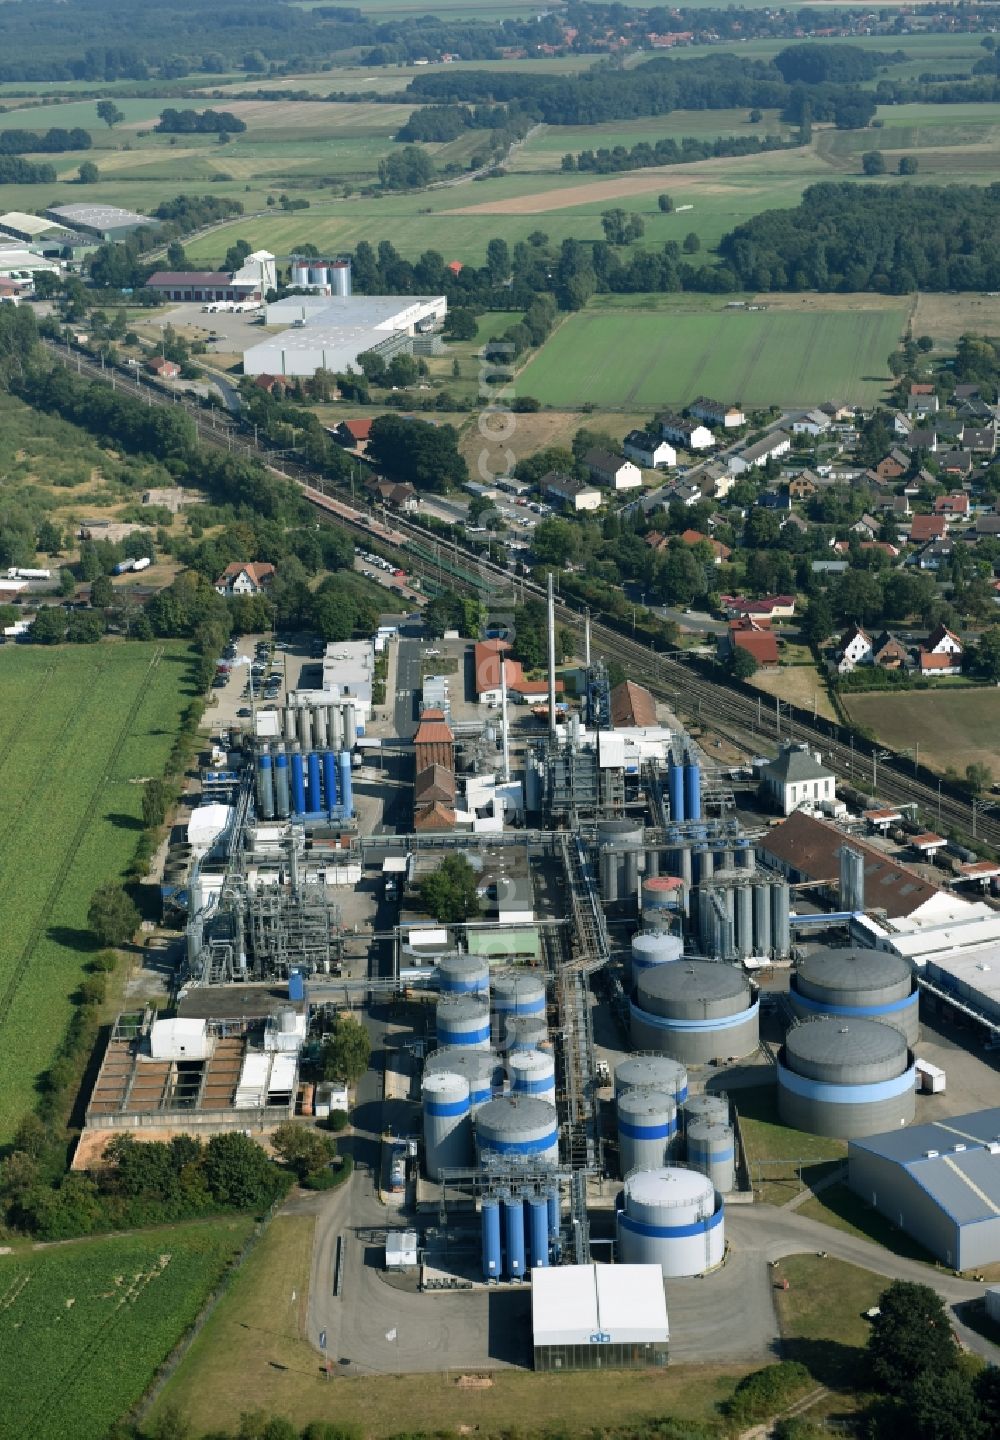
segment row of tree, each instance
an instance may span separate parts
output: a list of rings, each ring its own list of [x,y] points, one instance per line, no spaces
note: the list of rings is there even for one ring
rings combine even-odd
[[[51,127],[42,133],[16,128],[0,129],[0,155],[8,156],[41,153],[54,153],[91,149],[93,142],[90,133],[81,127],[69,129],[61,127]]]
[[[561,162],[563,172],[614,173],[638,169],[692,163],[709,158],[741,156],[792,148],[802,143],[797,137],[787,141],[776,135],[769,134],[761,137],[754,135],[720,137],[714,140],[684,137],[678,141],[672,138],[661,138],[651,144],[643,140],[630,148],[618,146],[564,155]]]
[[[247,129],[246,123],[231,112],[219,111],[210,108],[200,112],[190,109],[180,110],[168,107],[163,110],[155,130],[160,133],[176,134],[205,133],[228,134],[244,133]]]

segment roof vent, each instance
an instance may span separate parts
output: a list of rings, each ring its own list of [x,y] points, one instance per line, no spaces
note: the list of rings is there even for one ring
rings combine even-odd
[[[924,1152],[925,1158],[938,1158],[939,1152],[936,1150],[931,1149]]]
[[[965,1144],[960,1143],[953,1146],[953,1153],[961,1153],[966,1151],[967,1147]]]
[[[986,1148],[991,1155],[1000,1156],[1000,1141],[992,1141],[987,1143]]]

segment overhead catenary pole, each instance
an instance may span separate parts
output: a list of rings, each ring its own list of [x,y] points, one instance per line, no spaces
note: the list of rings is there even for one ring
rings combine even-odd
[[[549,732],[552,737],[556,736],[555,683],[555,631],[553,577],[553,572],[549,570],[547,580],[547,628],[548,650],[548,692]]]

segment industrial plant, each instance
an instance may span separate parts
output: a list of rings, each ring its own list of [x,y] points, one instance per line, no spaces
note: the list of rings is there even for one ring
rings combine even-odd
[[[432,671],[427,703],[375,702],[373,641],[329,646],[314,670],[212,756],[183,842],[173,845],[161,888],[165,912],[185,933],[185,959],[174,1019],[136,1012],[118,1019],[88,1108],[81,1163],[113,1132],[240,1127],[262,1137],[292,1114],[314,1122],[316,1055],[340,1015],[352,1014],[370,1030],[378,1063],[366,1092],[367,1129],[380,1135],[370,1170],[389,1269],[409,1269],[432,1328],[436,1292],[496,1293],[532,1286],[532,1361],[540,1368],[665,1365],[679,1329],[666,1321],[674,1287],[701,1276],[708,1296],[731,1256],[726,1210],[754,1206],[754,1177],[744,1129],[744,1087],[767,1087],[773,1125],[850,1144],[850,1186],[953,1264],[966,1238],[931,1240],[921,1187],[958,1215],[945,1190],[964,1183],[972,1209],[1000,1203],[1000,1181],[978,1156],[1000,1151],[996,1112],[973,1116],[961,1163],[931,1168],[925,1141],[945,1075],[920,1057],[923,1016],[962,1015],[984,1042],[1000,1033],[988,996],[949,979],[945,928],[1000,945],[1000,927],[990,906],[966,900],[876,849],[866,814],[823,799],[774,822],[755,764],[723,763],[661,706],[655,724],[614,726],[608,670],[586,642],[572,703],[557,704],[551,602],[546,706],[512,706],[504,642],[495,647],[497,707],[461,706],[461,679],[451,683],[446,714]],[[462,912],[443,913],[429,897],[444,862],[460,861],[475,898]],[[301,261],[297,283],[342,297],[343,277]],[[424,653],[422,639],[391,635],[391,665]],[[981,1230],[975,1263],[1000,1259],[994,1224]],[[483,642],[453,641],[460,669]],[[621,1303],[626,1276],[636,1309]]]

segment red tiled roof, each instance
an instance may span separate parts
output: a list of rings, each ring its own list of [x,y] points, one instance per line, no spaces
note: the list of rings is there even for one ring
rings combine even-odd
[[[947,520],[945,516],[939,515],[914,515],[912,519],[909,532],[911,541],[920,542],[936,538],[941,538],[947,533]]]
[[[449,830],[454,828],[456,820],[455,811],[439,801],[429,806],[418,808],[414,815],[414,827],[416,831],[431,830]]]
[[[626,726],[651,727],[657,724],[655,701],[649,691],[644,687],[627,679],[612,689],[610,703],[612,726]]]
[[[776,637],[768,631],[735,629],[730,632],[731,643],[752,655],[759,665],[777,665],[779,661]]]
[[[227,579],[236,577],[245,572],[256,585],[260,586],[275,574],[275,567],[267,562],[252,562],[248,563],[232,562],[225,569],[218,583],[222,583]]]
[[[206,284],[222,287],[232,285],[230,273],[222,272],[196,271],[163,271],[152,274],[147,282],[148,286],[167,285],[176,285],[180,286]]]
[[[433,720],[427,720],[428,712],[424,711],[413,739],[414,746],[418,746],[443,742],[449,744],[453,743],[454,735],[445,719]]]
[[[348,419],[343,422],[343,427],[356,441],[369,440],[372,423],[371,418]]]
[[[961,668],[962,658],[960,654],[953,654],[949,653],[937,654],[921,649],[919,654],[921,671],[945,670],[955,668]]]

